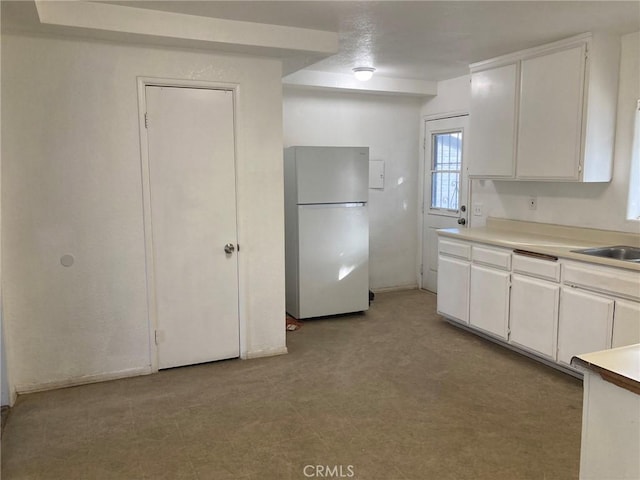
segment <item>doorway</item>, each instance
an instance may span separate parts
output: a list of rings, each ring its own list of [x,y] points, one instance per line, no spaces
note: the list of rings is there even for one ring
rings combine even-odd
[[[444,228],[460,228],[466,225],[467,217],[467,200],[469,185],[464,160],[466,135],[468,131],[468,114],[424,121],[424,155],[422,245],[421,288],[436,293],[437,287],[438,244],[437,230]]]
[[[234,102],[234,90],[151,85],[144,84],[143,173],[145,188],[145,232],[147,251],[148,286],[151,322],[151,344],[156,346],[155,367],[161,369],[238,357],[240,353],[238,291],[238,247],[237,243]]]

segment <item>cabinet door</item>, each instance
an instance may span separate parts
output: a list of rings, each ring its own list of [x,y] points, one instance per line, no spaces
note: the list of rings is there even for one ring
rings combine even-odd
[[[438,263],[438,269],[437,286],[438,290],[437,297],[437,312],[449,318],[463,322],[468,324],[468,315],[469,311],[468,304],[470,263],[440,255]]]
[[[517,64],[503,66],[471,74],[470,130],[468,138],[470,143],[469,152],[469,175],[480,177],[513,177],[515,169],[515,148],[517,85]]]
[[[469,324],[503,339],[507,338],[509,304],[509,272],[483,267],[472,264],[471,269]]]
[[[580,46],[550,54],[524,60],[521,64],[521,82],[516,169],[516,178],[529,179],[539,179],[578,180],[581,145],[583,93],[585,61],[585,46]]]
[[[613,322],[613,331],[612,346],[613,348],[640,343],[640,303],[622,300],[615,301],[615,313]]]
[[[614,301],[609,298],[600,296],[568,287],[562,287],[561,292],[558,334],[558,361],[570,365],[571,358],[576,355],[608,349],[611,345],[612,326],[614,305]]]
[[[510,308],[510,332],[509,341],[555,361],[556,352],[557,330],[560,288],[558,284],[514,274],[512,278]]]

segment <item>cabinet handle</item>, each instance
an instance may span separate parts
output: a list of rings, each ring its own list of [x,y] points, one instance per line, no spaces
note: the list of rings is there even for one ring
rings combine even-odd
[[[523,250],[518,249],[514,249],[513,252],[515,254],[537,258],[542,260],[555,261],[553,262],[558,261],[558,257],[550,255],[534,252]]]

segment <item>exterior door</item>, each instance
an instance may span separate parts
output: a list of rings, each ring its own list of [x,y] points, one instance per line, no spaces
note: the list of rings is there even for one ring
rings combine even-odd
[[[424,143],[423,222],[422,245],[421,288],[434,292],[437,291],[438,246],[436,229],[462,227],[466,224],[468,185],[467,174],[463,159],[465,139],[468,128],[468,115],[425,121]]]
[[[233,95],[232,91],[188,88],[146,86],[146,95],[150,201],[153,254],[153,269],[157,322],[156,339],[159,369],[239,357],[239,332],[234,123]]]

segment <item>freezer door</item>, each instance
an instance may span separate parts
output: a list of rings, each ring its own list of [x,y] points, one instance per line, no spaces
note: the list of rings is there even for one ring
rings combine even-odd
[[[295,151],[295,159],[297,182],[298,204],[336,203],[351,202],[366,202],[368,198],[368,185],[369,151],[368,147],[294,147]]]
[[[306,318],[367,310],[369,282],[368,262],[369,240],[367,205],[358,204],[345,204],[341,205],[299,205],[299,318]]]

